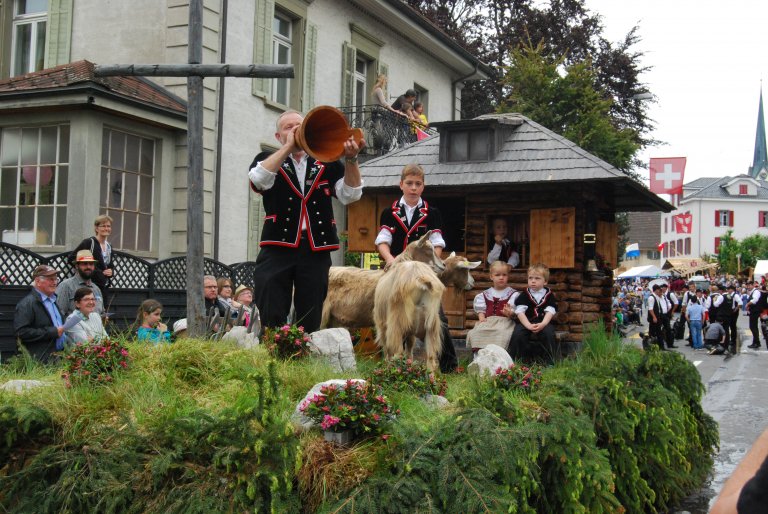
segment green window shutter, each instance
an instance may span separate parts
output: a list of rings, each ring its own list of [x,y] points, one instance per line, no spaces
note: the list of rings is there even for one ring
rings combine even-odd
[[[247,258],[251,261],[255,261],[259,251],[259,247],[261,240],[261,230],[265,215],[262,196],[253,192],[249,189],[248,239]]]
[[[47,68],[70,62],[70,52],[72,25],[72,12],[73,0],[49,0],[49,12],[46,30],[46,50],[44,67]]]
[[[356,55],[356,48],[350,44],[345,42],[343,45],[342,68],[341,104],[341,105],[345,107],[353,106],[354,79]]]
[[[305,113],[314,107],[315,78],[315,74],[317,51],[317,40],[318,30],[316,24],[307,24],[305,48],[304,77],[304,83],[302,101],[302,109]]]
[[[274,15],[274,0],[256,0],[255,11],[254,47],[253,64],[272,64],[272,22]],[[271,89],[272,79],[258,78],[253,79],[252,93],[257,96],[269,97]]]

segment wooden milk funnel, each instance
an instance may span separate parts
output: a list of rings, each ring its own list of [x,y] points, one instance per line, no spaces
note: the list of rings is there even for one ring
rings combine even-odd
[[[359,146],[363,138],[363,131],[358,128],[350,128],[344,115],[341,111],[331,106],[318,106],[308,112],[295,134],[296,143],[309,155],[322,162],[331,162],[340,159],[344,154],[344,143],[351,135]]]

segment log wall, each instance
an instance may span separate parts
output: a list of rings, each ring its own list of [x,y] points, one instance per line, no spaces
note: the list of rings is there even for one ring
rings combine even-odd
[[[465,234],[466,254],[469,260],[481,260],[483,265],[473,272],[475,288],[465,294],[466,306],[465,329],[451,332],[458,337],[465,337],[467,331],[475,325],[478,319],[472,308],[474,296],[492,285],[488,273],[488,266],[485,260],[488,252],[487,241],[490,237],[488,228],[490,219],[496,216],[515,216],[527,213],[532,209],[572,206],[576,208],[574,267],[569,269],[551,269],[548,284],[555,294],[558,302],[557,313],[554,320],[556,331],[568,332],[562,340],[577,343],[583,341],[584,323],[591,323],[602,319],[608,328],[612,328],[611,313],[611,295],[612,277],[600,272],[585,272],[583,236],[584,232],[585,200],[591,200],[589,193],[576,187],[567,190],[562,189],[543,198],[540,190],[518,190],[511,194],[479,194],[466,196],[466,219]],[[510,272],[509,285],[517,290],[523,290],[527,285],[527,263],[523,255],[524,265]]]

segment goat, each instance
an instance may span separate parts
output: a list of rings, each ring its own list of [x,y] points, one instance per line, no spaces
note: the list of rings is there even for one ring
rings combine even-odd
[[[375,288],[373,316],[376,329],[376,342],[384,351],[385,357],[390,359],[402,356],[404,350],[412,357],[415,338],[419,337],[425,344],[427,366],[432,372],[438,368],[438,362],[442,348],[441,341],[441,321],[439,315],[442,297],[445,287],[428,265],[414,261],[407,261],[399,263],[394,263],[379,281]]]
[[[386,358],[398,358],[405,352],[412,357],[416,336],[424,342],[428,369],[435,370],[442,350],[440,310],[442,298],[446,285],[453,285],[458,295],[473,288],[474,282],[470,270],[476,268],[481,262],[470,262],[452,252],[445,262],[446,266],[439,279],[429,267],[417,262],[407,262],[395,263],[379,281],[375,288],[373,316],[376,329],[376,343],[383,349]]]
[[[351,267],[331,267],[329,273],[329,280],[328,293],[324,303],[321,321],[321,328],[334,327],[358,328],[373,326],[373,294],[377,283],[386,272],[382,270],[367,270]],[[400,262],[413,260],[425,263],[437,272],[443,271],[445,264],[435,255],[428,233],[418,240],[409,244],[404,252],[396,257],[395,262]]]

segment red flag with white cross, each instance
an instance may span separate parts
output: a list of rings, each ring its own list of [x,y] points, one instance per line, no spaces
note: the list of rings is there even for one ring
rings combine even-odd
[[[676,233],[689,234],[692,232],[692,215],[690,212],[686,212],[673,216],[673,219]]]
[[[682,194],[682,190],[686,161],[686,157],[676,157],[672,158],[650,158],[650,188],[651,192],[659,194]]]

